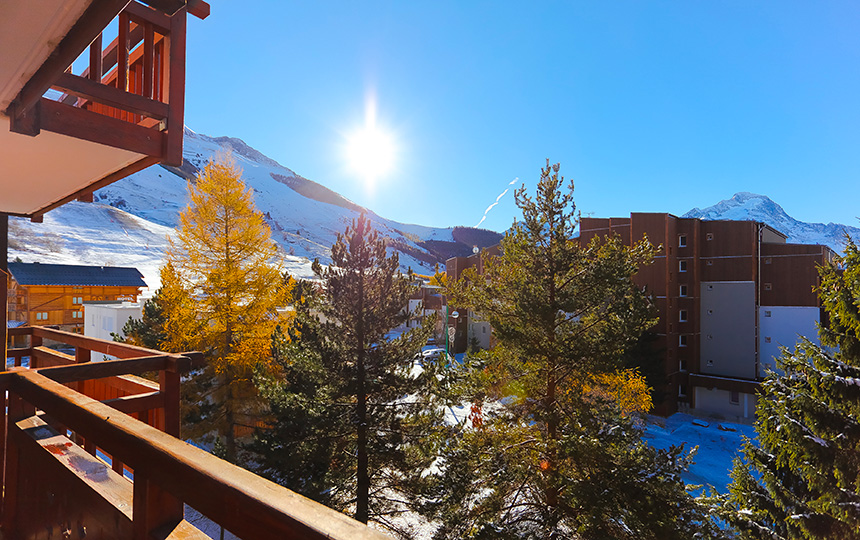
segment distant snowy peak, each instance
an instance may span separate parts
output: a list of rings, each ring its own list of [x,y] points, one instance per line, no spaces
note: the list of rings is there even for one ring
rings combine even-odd
[[[796,220],[785,212],[782,207],[766,196],[747,192],[735,193],[732,198],[703,209],[694,208],[682,216],[709,220],[751,220],[765,223],[789,237],[786,242],[804,244],[825,244],[835,251],[841,253],[844,247],[846,232],[856,239],[860,239],[860,228],[836,223],[808,223]]]

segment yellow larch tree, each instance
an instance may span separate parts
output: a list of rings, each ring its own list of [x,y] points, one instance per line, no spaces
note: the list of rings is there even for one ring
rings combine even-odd
[[[162,274],[166,319],[166,346],[171,349],[195,349],[205,352],[208,364],[187,382],[184,400],[186,436],[222,444],[224,457],[233,462],[237,459],[236,429],[253,422],[256,405],[256,393],[253,383],[254,370],[267,367],[270,356],[270,338],[276,326],[284,321],[277,309],[286,305],[292,281],[284,277],[277,256],[277,250],[261,212],[257,211],[252,200],[252,191],[242,183],[240,168],[229,157],[208,164],[199,174],[195,184],[189,184],[189,206],[180,213],[180,225],[170,242]]]

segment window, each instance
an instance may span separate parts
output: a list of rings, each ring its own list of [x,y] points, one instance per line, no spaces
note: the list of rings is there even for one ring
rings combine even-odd
[[[687,345],[688,340],[687,339],[687,335],[680,335],[679,338],[679,346],[682,347],[686,347]]]
[[[48,318],[48,313],[46,312],[37,312],[36,315],[36,320],[47,320]]]
[[[687,367],[686,364],[686,360],[682,359],[679,362],[679,370],[682,371],[686,371]]]
[[[688,293],[688,286],[686,285],[680,285],[679,290],[679,296],[682,297],[687,297]]]
[[[678,393],[679,397],[685,397],[686,395],[686,388],[684,385],[680,385],[678,389]]]
[[[731,403],[736,405],[739,404],[739,392],[737,391],[733,391],[732,390],[730,399]]]
[[[765,283],[764,285],[764,289],[767,291],[771,291],[772,289],[772,284],[770,283]]]
[[[74,311],[73,313],[72,311],[72,318],[82,318],[82,312],[78,311]]]
[[[73,297],[73,304],[82,304],[82,297]]]
[[[765,318],[766,317],[770,317],[772,316],[772,312],[768,310],[767,309],[764,313]]]
[[[713,240],[714,238],[714,237],[713,233],[707,233],[706,236],[706,240],[709,241]]]
[[[681,247],[686,247],[687,245],[687,238],[685,234],[681,234],[678,238],[678,246]]]
[[[687,260],[680,260],[679,263],[679,272],[687,272]]]
[[[680,310],[679,313],[679,322],[686,322],[687,320],[687,314],[688,316],[687,310]]]

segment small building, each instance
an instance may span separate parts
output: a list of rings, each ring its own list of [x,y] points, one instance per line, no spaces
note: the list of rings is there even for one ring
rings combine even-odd
[[[123,328],[129,318],[140,320],[142,316],[142,304],[138,302],[118,301],[84,301],[84,336],[107,340],[113,340],[113,333],[124,337]],[[104,359],[105,355],[97,352],[91,352],[91,361],[99,361]]]
[[[8,264],[8,321],[19,321],[32,326],[58,326],[63,330],[83,333],[84,319],[84,303],[95,301],[119,301],[136,302],[142,288],[147,287],[138,269],[125,267],[88,266],[13,262]]]

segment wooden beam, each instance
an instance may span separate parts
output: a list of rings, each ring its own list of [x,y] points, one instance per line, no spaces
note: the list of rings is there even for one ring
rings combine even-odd
[[[169,16],[172,16],[186,5],[186,0],[141,0],[152,8]]]
[[[136,413],[152,409],[158,409],[164,407],[165,403],[165,399],[163,394],[157,391],[139,395],[127,396],[103,401],[101,402],[113,408],[126,414]]]
[[[79,347],[120,358],[134,358],[160,356],[168,356],[164,352],[136,346],[130,344],[111,341],[44,327],[37,326],[32,328],[32,335],[39,338],[52,340],[61,342],[74,347]]]
[[[168,126],[163,154],[165,163],[177,167],[181,166],[183,161],[184,115],[185,84],[186,40],[186,25],[187,19],[186,12],[183,8],[171,17],[171,24],[168,42],[167,67],[168,74],[167,81],[167,100],[169,108]]]
[[[204,514],[240,537],[262,540],[298,539],[317,540],[384,540],[386,536],[346,516],[210,454],[117,411],[108,406],[73,391],[36,372],[15,372],[11,391],[43,410],[68,428],[93,441],[112,456],[118,456],[136,472],[142,472],[146,479]]]
[[[95,82],[89,79],[65,73],[60,75],[53,87],[78,96],[98,102],[104,103],[124,110],[151,117],[161,119],[168,118],[168,105],[159,101],[136,94],[122,91],[111,86]]]
[[[36,103],[35,105],[27,109],[21,110],[9,115],[10,117],[10,131],[16,133],[36,137],[40,132],[40,126],[41,110],[40,103]]]
[[[122,375],[142,373],[148,371],[158,371],[163,370],[167,367],[170,355],[165,355],[134,359],[101,361],[41,368],[36,370],[44,376],[56,382],[64,383],[111,377]],[[186,359],[185,364],[190,366],[190,361]]]
[[[132,123],[43,98],[41,102],[41,128],[45,130],[149,156],[162,158],[164,135],[155,129],[145,128]]]
[[[7,115],[12,117],[28,110],[36,104],[59,75],[63,73],[84,50],[102,31],[119,12],[128,5],[129,0],[93,0],[89,6],[68,33],[36,72],[23,87],[7,110]]]
[[[148,156],[115,172],[108,175],[103,178],[84,187],[77,191],[38,210],[32,214],[21,217],[29,217],[35,222],[37,218],[41,222],[41,215],[71,201],[76,199],[83,194],[111,184],[134,173],[144,169],[159,162],[159,158]]]
[[[188,13],[204,21],[210,14],[211,8],[209,4],[203,0],[188,0],[187,7]]]
[[[167,33],[170,27],[170,17],[162,12],[152,8],[136,2],[132,2],[125,8],[124,12],[130,16],[131,20],[139,24],[148,22],[156,26],[162,34]]]

